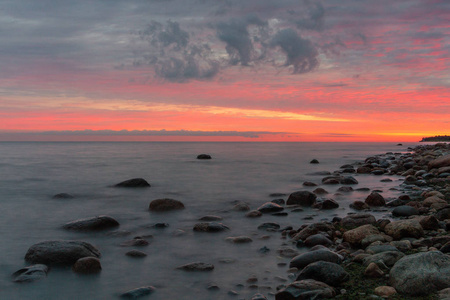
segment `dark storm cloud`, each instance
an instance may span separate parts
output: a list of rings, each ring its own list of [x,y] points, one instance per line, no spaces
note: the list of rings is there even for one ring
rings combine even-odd
[[[320,2],[315,2],[311,3],[310,1],[303,1],[306,7],[306,11],[303,17],[296,21],[296,24],[299,28],[304,29],[315,30],[320,31],[324,29],[325,14],[325,10],[323,6],[322,6]]]
[[[294,74],[306,73],[311,71],[318,67],[319,63],[317,50],[310,40],[301,38],[293,29],[289,28],[280,31],[274,36],[270,43],[271,47],[278,47],[285,53],[286,57],[285,66],[292,66]]]

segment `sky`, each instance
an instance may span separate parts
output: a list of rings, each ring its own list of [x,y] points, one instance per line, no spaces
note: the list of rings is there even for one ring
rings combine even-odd
[[[334,141],[419,141],[422,137],[450,134],[450,0],[329,0],[323,1],[301,0],[100,0],[71,1],[67,0],[0,0],[0,141],[32,140],[43,141]]]

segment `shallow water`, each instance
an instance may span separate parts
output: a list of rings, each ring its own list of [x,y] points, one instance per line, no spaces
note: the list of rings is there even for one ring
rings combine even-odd
[[[1,142],[0,147],[0,215],[0,299],[111,299],[130,289],[150,285],[157,287],[149,299],[250,299],[253,294],[260,292],[273,299],[269,294],[287,278],[287,267],[278,263],[289,263],[289,259],[279,257],[275,251],[285,242],[289,245],[289,240],[283,240],[280,233],[257,230],[258,225],[265,222],[277,222],[283,227],[290,225],[297,229],[303,224],[345,215],[353,211],[347,206],[355,200],[364,200],[368,192],[354,192],[339,196],[333,195],[340,185],[324,187],[341,206],[337,210],[323,211],[308,209],[283,217],[267,215],[254,219],[244,217],[245,212],[231,211],[236,201],[246,201],[253,210],[266,202],[279,197],[270,197],[270,193],[289,193],[299,190],[314,190],[316,187],[302,187],[304,181],[320,183],[323,176],[307,175],[319,171],[334,171],[344,164],[356,162],[372,155],[388,152],[405,152],[407,148],[418,144],[372,143],[169,143],[150,142],[135,143]],[[97,275],[80,276],[65,268],[52,268],[45,279],[33,283],[19,284],[11,282],[11,274],[26,265],[23,257],[31,244],[50,239],[70,239],[91,242],[101,251],[102,272]],[[110,215],[120,222],[119,230],[131,232],[128,236],[110,236],[107,232],[79,233],[62,230],[61,225],[74,220],[103,214]],[[353,188],[364,187],[382,190],[385,198],[395,198],[400,192],[390,189],[402,183],[397,176],[375,176],[353,174],[360,183]],[[229,231],[221,233],[193,233],[192,228],[200,217],[211,214],[223,217],[222,223],[230,227]],[[151,200],[165,197],[182,201],[187,208],[183,211],[164,213],[150,213],[147,208]],[[144,235],[152,235],[149,246],[136,249],[146,252],[148,256],[142,259],[129,258],[123,254],[133,248],[119,246],[123,242]],[[215,271],[204,273],[187,273],[174,268],[194,260],[215,264]],[[133,177],[144,177],[153,187],[146,189],[129,189],[111,188],[113,184]],[[249,235],[254,241],[249,244],[236,245],[225,241],[227,236]],[[75,199],[52,199],[53,195],[64,192],[75,195]],[[257,276],[259,289],[250,287],[246,280],[253,275]],[[148,228],[158,222],[168,223],[169,227],[162,229]],[[196,155],[207,152],[213,160],[197,160]],[[211,281],[221,288],[216,291],[206,290]],[[389,212],[372,212],[378,217],[389,217]],[[259,253],[258,249],[265,246],[272,250],[266,254]],[[320,165],[308,164],[314,158],[319,159]],[[392,178],[393,182],[379,182],[386,177]],[[238,296],[228,295],[229,290],[237,291]]]

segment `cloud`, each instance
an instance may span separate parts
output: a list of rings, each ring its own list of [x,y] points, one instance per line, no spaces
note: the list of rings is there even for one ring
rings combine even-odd
[[[318,2],[311,3],[310,1],[303,1],[306,6],[306,12],[305,16],[295,22],[298,28],[305,29],[321,31],[324,29],[325,11],[324,7]]]
[[[310,40],[301,38],[293,29],[289,28],[280,31],[273,37],[270,43],[271,47],[280,47],[286,56],[286,60],[284,66],[293,66],[293,74],[299,74],[309,72],[313,70],[319,66],[318,54],[317,50]]]

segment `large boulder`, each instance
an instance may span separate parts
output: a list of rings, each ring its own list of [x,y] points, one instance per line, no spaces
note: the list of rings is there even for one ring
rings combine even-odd
[[[78,241],[55,240],[53,241],[45,241],[32,245],[28,250],[25,256],[25,260],[31,263],[51,265],[72,265],[79,259],[85,257],[95,257],[99,258],[101,255],[98,249],[86,242]]]
[[[336,293],[333,288],[326,284],[322,282],[311,279],[296,281],[290,284],[285,288],[279,291],[275,296],[275,300],[286,300],[309,299],[317,299],[330,298],[335,297]]]
[[[399,260],[393,267],[390,272],[390,284],[400,293],[415,296],[426,295],[450,287],[450,256],[446,255],[439,251],[432,251],[406,256]]]
[[[146,187],[150,187],[150,185],[145,179],[141,178],[134,178],[115,184],[114,187],[136,188]]]
[[[334,252],[333,252],[326,248],[320,248],[320,249],[303,253],[293,258],[290,262],[289,268],[294,268],[301,269],[312,263],[319,261],[325,261],[335,263],[340,263],[342,260],[342,256]]]
[[[404,220],[393,221],[385,226],[384,230],[386,234],[392,237],[396,240],[399,240],[406,237],[419,238],[424,235],[424,231],[420,223],[417,219],[408,219]]]
[[[176,210],[180,210],[185,208],[184,204],[180,201],[174,199],[164,198],[162,199],[157,199],[150,202],[149,206],[149,210],[158,212]]]
[[[296,191],[298,192],[291,193],[286,203],[288,205],[296,205],[307,206],[311,206],[314,204],[317,197],[314,193],[307,191]]]
[[[438,168],[440,168],[450,166],[450,154],[448,154],[443,156],[442,156],[431,161],[428,164],[429,169]]]
[[[342,283],[349,280],[350,276],[341,266],[335,263],[323,261],[317,261],[306,266],[300,273],[297,277],[296,282],[305,279],[312,279],[320,281],[325,283],[331,286],[338,286]]]
[[[344,241],[349,243],[354,246],[358,246],[360,245],[362,240],[368,236],[373,235],[380,234],[379,230],[374,226],[370,224],[366,224],[368,225],[363,225],[351,230],[346,231],[343,235],[343,239]]]
[[[97,216],[92,218],[77,220],[68,223],[63,226],[64,229],[79,231],[101,230],[113,228],[119,226],[119,222],[113,218],[105,215],[100,215],[102,216]]]
[[[41,264],[37,264],[35,265],[29,266],[21,269],[12,274],[14,283],[15,282],[30,282],[38,280],[43,278],[47,276],[48,271],[48,267],[45,265]]]

